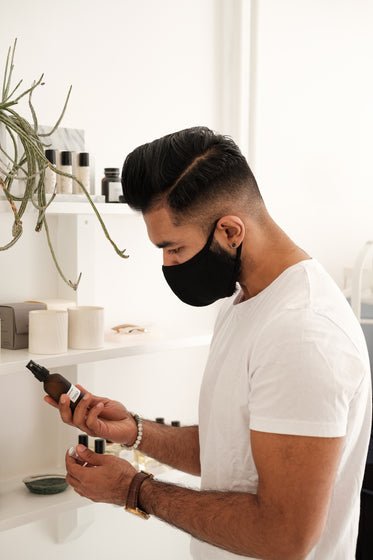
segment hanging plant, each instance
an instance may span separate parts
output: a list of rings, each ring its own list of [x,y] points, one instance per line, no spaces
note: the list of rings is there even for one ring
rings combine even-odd
[[[5,68],[0,105],[0,127],[2,124],[6,136],[10,141],[13,148],[12,154],[7,153],[4,146],[0,146],[0,184],[13,213],[14,218],[11,234],[11,240],[6,244],[0,247],[1,251],[11,248],[19,239],[23,232],[22,217],[28,205],[32,204],[38,211],[37,223],[34,230],[39,232],[44,228],[48,244],[53,260],[62,279],[72,288],[76,290],[79,284],[81,273],[75,282],[68,280],[63,273],[58,263],[51,241],[47,219],[47,209],[55,197],[55,192],[47,202],[44,182],[46,170],[48,166],[55,174],[72,178],[81,188],[98,219],[105,235],[119,256],[126,259],[125,250],[120,250],[111,238],[103,221],[90,195],[81,181],[73,175],[61,171],[48,161],[43,151],[47,145],[44,141],[44,137],[50,136],[58,127],[64,115],[71,92],[71,86],[68,92],[64,106],[60,116],[51,131],[46,134],[38,134],[38,121],[32,102],[32,94],[38,87],[43,85],[43,75],[28,89],[21,93],[17,93],[21,84],[22,80],[11,90],[11,82],[14,65],[14,59],[16,44],[16,39],[13,48],[9,47]],[[32,118],[32,125],[16,111],[15,107],[21,99],[28,95],[28,102]],[[24,193],[20,196],[13,194],[12,190],[15,180],[25,182]],[[18,145],[22,146],[20,154]]]

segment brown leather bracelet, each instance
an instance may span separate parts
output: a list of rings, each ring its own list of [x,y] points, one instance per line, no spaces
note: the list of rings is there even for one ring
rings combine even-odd
[[[153,474],[143,471],[139,471],[133,478],[131,482],[129,487],[125,509],[129,512],[134,514],[144,519],[148,519],[150,517],[149,514],[144,511],[139,509],[138,504],[139,494],[140,488],[143,482],[148,478],[153,478]]]

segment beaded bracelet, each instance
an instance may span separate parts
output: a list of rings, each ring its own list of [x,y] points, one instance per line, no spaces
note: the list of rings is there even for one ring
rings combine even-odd
[[[132,414],[131,412],[131,414],[136,422],[137,426],[138,433],[137,434],[137,438],[132,446],[128,446],[124,444],[121,444],[121,448],[122,447],[128,450],[136,450],[139,446],[141,442],[143,433],[142,420],[137,414]]]

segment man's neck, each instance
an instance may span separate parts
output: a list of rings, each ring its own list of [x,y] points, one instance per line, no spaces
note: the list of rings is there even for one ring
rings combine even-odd
[[[266,227],[255,232],[250,232],[245,245],[244,241],[241,258],[242,268],[239,280],[243,294],[241,301],[244,301],[258,294],[268,286],[283,272],[288,268],[300,262],[311,258],[305,251],[299,248],[272,220]],[[250,243],[250,234],[257,238]]]

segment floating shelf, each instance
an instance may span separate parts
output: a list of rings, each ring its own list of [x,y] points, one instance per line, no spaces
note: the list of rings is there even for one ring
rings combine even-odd
[[[0,498],[1,502],[0,517],[0,532],[21,526],[38,520],[86,506],[92,505],[92,501],[81,497],[69,486],[63,493],[51,495],[39,495],[31,493],[22,482],[25,474],[6,480],[0,481]],[[199,488],[200,478],[172,469],[163,473],[155,474],[156,478],[161,481],[185,485],[192,488]]]
[[[137,355],[161,352],[176,349],[208,346],[211,340],[211,333],[206,333],[191,335],[182,335],[165,336],[159,333],[147,333],[126,335],[122,334],[106,335],[105,346],[99,349],[91,350],[69,350],[65,353],[54,355],[39,355],[29,353],[27,349],[17,350],[0,349],[0,376],[24,371],[25,365],[30,359],[42,362],[45,367],[52,368],[67,366]]]
[[[1,503],[0,514],[0,531],[4,531],[10,529],[48,517],[52,515],[87,505],[92,504],[89,500],[81,497],[70,487],[61,493],[52,495],[42,495],[32,494],[22,482],[23,476],[20,476],[0,482],[0,499]]]
[[[60,200],[56,201],[53,201],[47,210],[46,215],[85,215],[94,214],[94,211],[89,202],[80,200],[75,202],[73,201],[67,201]],[[120,215],[137,216],[141,214],[132,210],[127,204],[121,203],[111,203],[95,202],[95,205],[100,215]],[[0,200],[0,213],[7,213],[12,214],[11,208],[8,202],[4,200]],[[37,209],[29,207],[31,212],[37,213]],[[73,195],[79,197],[83,195]]]

